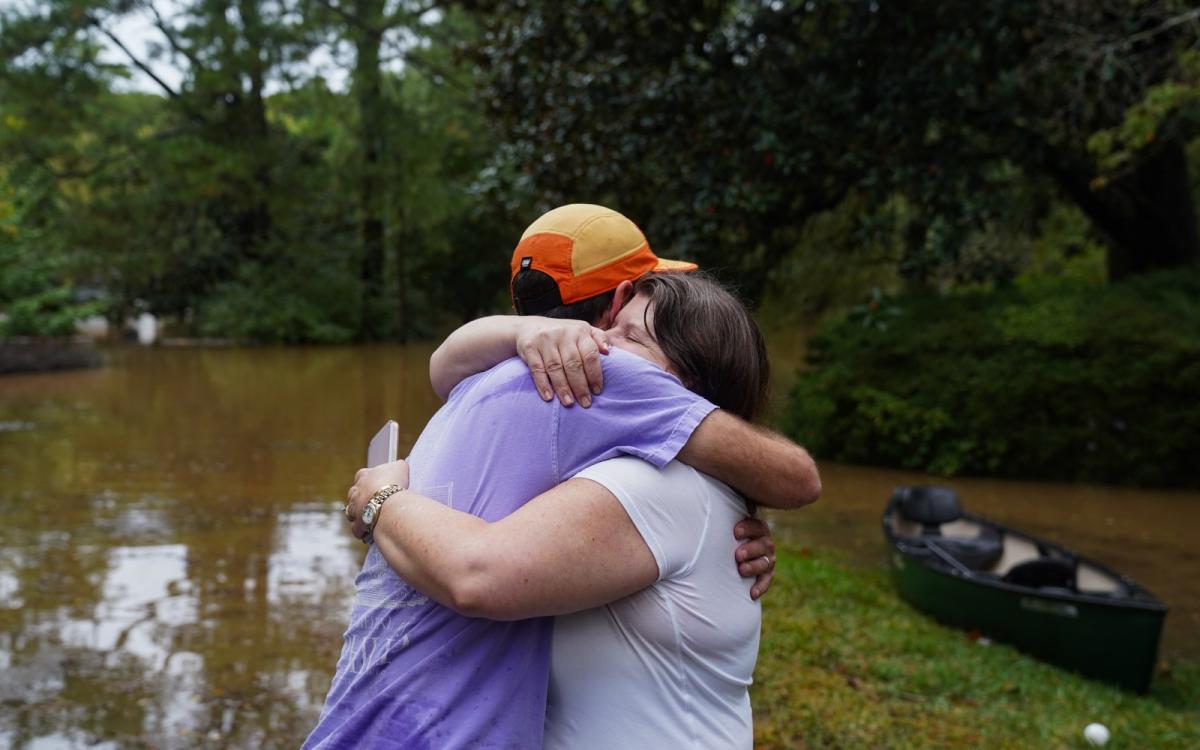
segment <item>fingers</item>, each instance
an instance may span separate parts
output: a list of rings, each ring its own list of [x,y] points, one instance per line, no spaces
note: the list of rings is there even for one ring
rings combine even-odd
[[[554,396],[544,360],[540,351],[533,343],[526,343],[521,346],[518,352],[529,368],[536,388],[543,401],[550,401]]]
[[[598,350],[586,327],[564,331],[562,336],[553,341],[543,353],[552,385],[562,404],[568,407],[577,402],[586,409],[591,405],[592,386],[596,377],[602,378]]]
[[[600,394],[603,389],[603,371],[601,357],[601,353],[607,353],[607,342],[602,337],[598,340],[594,335],[582,342],[580,351],[582,360],[584,377],[592,394]],[[583,402],[581,398],[580,403],[587,407]],[[592,329],[593,333],[600,329]]]
[[[403,460],[395,460],[375,467],[360,469],[355,475],[355,482],[348,490],[346,496],[346,504],[342,509],[355,537],[361,540],[367,532],[366,526],[361,521],[363,509],[377,490],[388,485],[394,485],[407,490],[411,477],[407,462]]]
[[[545,358],[546,364],[546,372],[549,378],[551,387],[561,403],[568,408],[574,404],[575,398],[559,351],[555,348],[549,352]]]
[[[589,332],[592,339],[600,353],[605,355],[609,354],[609,346],[606,332],[602,329],[590,325]]]
[[[563,359],[556,344],[548,341],[542,341],[540,336],[538,340],[528,342],[520,349],[520,355],[529,368],[536,387],[544,401],[551,401],[556,395],[564,406],[573,406],[575,399],[564,368]]]
[[[739,573],[744,577],[755,577],[755,583],[751,586],[750,595],[753,601],[764,595],[770,586],[775,569],[776,558],[773,553],[764,555],[739,563]]]
[[[543,399],[549,401],[556,396],[565,407],[578,403],[585,408],[591,406],[592,396],[603,390],[603,374],[600,357],[609,351],[606,335],[603,331],[578,321],[547,321],[533,324],[518,335],[517,350],[530,369],[535,385]]]
[[[769,524],[764,520],[753,517],[746,517],[740,521],[735,525],[734,534],[736,539],[751,539],[763,537],[769,537],[770,533]]]
[[[770,582],[775,566],[775,546],[767,522],[759,519],[749,517],[739,521],[734,530],[735,538],[747,540],[735,550],[739,573],[744,577],[756,577],[756,582],[751,591],[752,598],[756,599],[769,588]]]
[[[748,564],[765,557],[774,557],[775,547],[773,540],[769,537],[758,537],[747,541],[738,547],[735,554],[739,564]],[[757,575],[758,569],[748,572],[743,572],[743,575]]]
[[[755,583],[751,588],[750,593],[752,600],[756,600],[765,594],[770,587],[773,577],[773,569],[756,577]]]
[[[594,344],[589,336],[575,352],[573,356],[564,357],[564,371],[571,393],[576,401],[585,408],[590,407],[591,403],[590,376],[586,368],[587,361],[591,358],[590,353],[585,351],[585,347],[589,349],[594,349]],[[596,369],[599,370],[598,353],[595,353]]]
[[[756,577],[768,572],[774,571],[775,565],[775,558],[774,554],[764,554],[738,563],[738,568],[739,572],[742,577]]]

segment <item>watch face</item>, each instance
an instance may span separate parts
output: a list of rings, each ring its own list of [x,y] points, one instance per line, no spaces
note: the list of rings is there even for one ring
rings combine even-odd
[[[374,504],[369,504],[363,509],[362,518],[363,523],[369,526],[373,523],[376,513],[376,508]]]

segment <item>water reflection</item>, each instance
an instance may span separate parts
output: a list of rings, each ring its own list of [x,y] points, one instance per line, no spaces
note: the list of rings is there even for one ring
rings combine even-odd
[[[338,510],[348,477],[362,462],[365,440],[389,417],[400,421],[402,450],[407,449],[437,405],[426,376],[430,346],[291,349],[116,351],[108,369],[0,378],[0,748],[289,748],[298,746],[314,722],[336,661],[363,547],[348,534]],[[1179,570],[1197,570],[1195,544],[1200,496],[1017,483],[956,482],[974,508],[1082,548],[1130,572],[1171,602],[1167,639],[1173,649],[1200,634],[1200,584]],[[870,562],[878,558],[878,510],[892,485],[920,478],[899,472],[826,465],[826,500],[779,527],[802,542],[838,546]],[[784,379],[802,350],[793,339],[781,348],[792,362],[775,364]]]
[[[388,415],[411,414],[417,429],[436,407],[425,370],[429,349],[372,349],[123,351],[106,370],[0,379],[0,422],[21,427],[0,432],[0,748],[149,747],[296,747],[315,721],[336,658],[362,551],[336,510],[347,479],[362,461],[363,441]]]

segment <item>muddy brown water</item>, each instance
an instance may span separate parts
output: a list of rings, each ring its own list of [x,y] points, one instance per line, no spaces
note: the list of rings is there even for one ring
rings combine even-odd
[[[362,550],[337,512],[351,473],[362,463],[366,440],[387,417],[400,421],[402,448],[410,445],[437,404],[426,377],[430,345],[400,347],[115,350],[111,366],[98,370],[0,378],[0,748],[297,747],[315,720],[336,660]],[[1200,494],[956,478],[952,482],[973,510],[1092,554],[1145,584],[1171,605],[1163,655],[1200,657]],[[824,500],[800,513],[774,515],[778,536],[798,544],[838,548],[859,565],[883,564],[878,518],[885,498],[896,484],[931,481],[911,473],[824,463]],[[793,335],[771,337],[778,371],[788,372],[803,349]]]

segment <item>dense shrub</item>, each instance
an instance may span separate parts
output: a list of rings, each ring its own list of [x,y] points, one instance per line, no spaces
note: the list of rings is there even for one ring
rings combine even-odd
[[[962,473],[1097,481],[1106,483],[1198,487],[1200,480],[1195,464],[1200,452],[1200,272],[1167,272],[1104,287],[1063,281],[988,293],[980,292],[946,297],[914,296],[878,301],[826,326],[810,345],[810,369],[800,375],[786,417],[787,430],[819,456],[841,461],[898,466],[948,475]]]
[[[301,249],[283,253],[269,263],[245,263],[239,268],[236,279],[220,284],[199,308],[195,327],[201,335],[273,343],[344,343],[352,340],[357,329],[362,287],[346,263],[320,265],[336,254],[329,252],[305,251]]]

